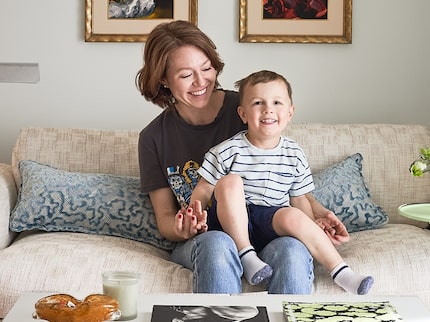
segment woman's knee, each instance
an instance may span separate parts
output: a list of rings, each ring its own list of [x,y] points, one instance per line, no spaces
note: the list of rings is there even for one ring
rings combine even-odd
[[[232,238],[227,234],[221,231],[212,230],[198,236],[196,244],[199,253],[206,253],[205,257],[206,256],[216,256],[214,257],[222,256],[226,256],[225,253],[229,256],[237,254],[237,249],[235,244]]]
[[[270,257],[274,261],[291,266],[289,267],[296,265],[302,267],[309,266],[313,266],[313,259],[309,251],[303,243],[297,239],[293,237],[279,237],[268,244],[263,250],[261,256],[270,261]]]
[[[209,231],[200,235],[196,243],[196,247],[193,256],[193,261],[196,269],[197,267],[204,272],[217,276],[224,273],[232,276],[241,275],[242,273],[242,269],[236,246],[232,238],[226,233],[219,231]]]
[[[268,285],[268,289],[269,293],[307,294],[311,293],[313,278],[313,258],[303,243],[292,237],[280,237],[269,243],[259,254],[263,260],[272,266],[274,273]]]

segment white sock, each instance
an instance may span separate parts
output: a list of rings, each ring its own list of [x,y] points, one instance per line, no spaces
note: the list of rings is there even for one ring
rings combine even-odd
[[[252,285],[258,284],[272,275],[273,271],[271,266],[261,260],[257,255],[255,250],[253,246],[248,246],[239,251],[239,256],[243,267],[245,279]]]
[[[374,280],[372,276],[363,276],[352,271],[350,267],[344,263],[341,263],[333,269],[330,273],[331,277],[334,279],[335,283],[347,291],[353,294],[364,295],[368,293],[371,288],[373,284]]]

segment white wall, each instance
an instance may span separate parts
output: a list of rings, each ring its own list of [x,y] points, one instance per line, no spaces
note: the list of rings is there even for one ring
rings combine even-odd
[[[224,88],[231,88],[236,80],[257,69],[273,69],[285,75],[292,82],[296,109],[295,122],[351,123],[356,122],[418,123],[430,126],[430,65],[429,61],[430,53],[430,0],[353,0],[353,43],[349,45],[335,44],[254,44],[238,42],[238,1],[226,0],[199,0],[198,24],[215,42],[226,64],[225,70],[220,79]],[[40,64],[41,81],[37,84],[14,84],[0,83],[0,162],[10,162],[11,151],[19,129],[25,126],[79,127],[115,129],[141,129],[162,110],[144,101],[134,86],[134,77],[141,64],[143,43],[84,43],[84,0],[70,0],[64,1],[0,0],[0,62],[36,62]]]

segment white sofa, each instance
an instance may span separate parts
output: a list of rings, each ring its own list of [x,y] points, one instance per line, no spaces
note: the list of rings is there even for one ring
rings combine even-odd
[[[11,165],[0,164],[0,319],[4,317],[22,292],[37,291],[88,294],[102,291],[101,273],[108,270],[128,270],[140,272],[142,276],[141,291],[146,293],[179,292],[192,292],[191,272],[169,261],[169,252],[153,244],[126,237],[109,236],[109,232],[98,230],[93,233],[24,231],[19,233],[11,232],[9,228],[12,212],[17,202],[21,181],[18,165],[21,160],[31,160],[63,170],[81,173],[102,173],[138,177],[139,173],[137,154],[138,131],[117,131],[81,129],[25,128],[20,131],[13,153]],[[388,214],[389,223],[379,228],[351,233],[351,241],[339,247],[340,252],[348,263],[357,271],[373,275],[376,280],[371,295],[418,295],[430,308],[430,231],[426,229],[427,223],[409,220],[399,215],[397,209],[400,204],[430,201],[430,176],[420,178],[412,177],[408,171],[409,164],[418,157],[418,147],[430,145],[430,128],[421,125],[359,124],[331,125],[316,124],[295,124],[290,126],[287,133],[304,147],[314,174],[358,152],[363,156],[363,174],[373,200]],[[340,294],[345,292],[332,282],[327,273],[319,265],[315,264],[314,294]],[[244,283],[244,292],[261,291],[262,287],[252,287]],[[146,224],[154,225],[154,218],[149,218]],[[24,194],[19,202],[29,202]],[[48,177],[53,180],[53,174],[49,172]],[[45,178],[39,177],[37,184]]]

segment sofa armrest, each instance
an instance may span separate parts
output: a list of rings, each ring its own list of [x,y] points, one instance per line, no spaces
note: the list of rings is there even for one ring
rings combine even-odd
[[[16,234],[9,230],[9,221],[10,215],[17,201],[17,190],[14,179],[12,171],[12,166],[7,164],[0,163],[0,249],[6,248],[11,242]]]

